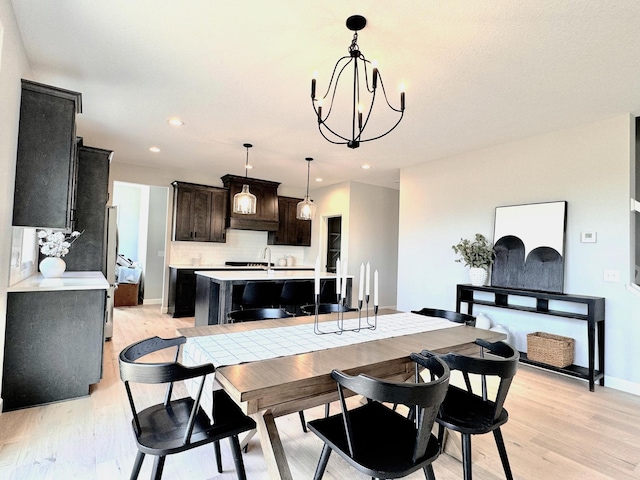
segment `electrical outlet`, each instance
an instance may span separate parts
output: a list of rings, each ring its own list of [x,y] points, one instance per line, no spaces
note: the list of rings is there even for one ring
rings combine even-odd
[[[606,282],[619,282],[620,280],[620,275],[618,270],[604,270],[604,276],[603,280]]]

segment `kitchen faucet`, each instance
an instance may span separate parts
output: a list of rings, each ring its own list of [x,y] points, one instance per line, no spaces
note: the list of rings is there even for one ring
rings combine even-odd
[[[267,260],[267,274],[269,274],[273,273],[273,271],[271,267],[271,252],[270,247],[266,246],[263,252],[263,258]]]

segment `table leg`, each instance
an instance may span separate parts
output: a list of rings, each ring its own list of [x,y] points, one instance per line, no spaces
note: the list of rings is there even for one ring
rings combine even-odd
[[[272,413],[268,411],[266,412],[260,412],[251,415],[256,423],[261,446],[266,463],[270,478],[276,480],[293,480],[293,479]]]

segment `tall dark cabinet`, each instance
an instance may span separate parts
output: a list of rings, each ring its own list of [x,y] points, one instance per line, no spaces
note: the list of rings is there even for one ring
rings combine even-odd
[[[77,156],[76,149],[76,114],[82,111],[81,93],[74,92],[29,81],[22,79],[22,88],[16,168],[13,219],[14,226],[43,227],[66,229],[74,229],[75,213],[76,175]]]
[[[307,220],[300,220],[296,218],[297,212],[297,204],[304,199],[278,196],[279,225],[277,231],[268,233],[268,244],[273,245],[311,246],[311,221]]]
[[[77,183],[76,204],[76,222],[75,229],[84,232],[76,241],[73,247],[64,259],[67,265],[67,271],[101,271],[106,274],[106,205],[108,201],[108,191],[109,167],[113,152],[108,150],[86,146],[79,146],[78,151]]]
[[[173,181],[174,191],[173,232],[172,239],[176,241],[221,242],[226,242],[226,233],[225,226],[227,207],[227,189],[213,187],[183,182]]]

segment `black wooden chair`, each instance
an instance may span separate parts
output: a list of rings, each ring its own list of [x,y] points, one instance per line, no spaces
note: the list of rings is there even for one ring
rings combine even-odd
[[[503,407],[512,379],[516,372],[520,354],[504,342],[490,343],[480,339],[475,342],[480,348],[480,357],[472,357],[451,353],[439,356],[451,369],[461,371],[467,388],[460,388],[451,384],[435,421],[439,424],[438,436],[440,444],[443,444],[445,428],[459,432],[462,437],[462,447],[464,480],[472,480],[471,436],[493,432],[507,480],[513,479],[500,427],[508,421],[508,413]],[[496,377],[498,383],[495,395],[488,395],[487,377]],[[480,393],[473,392],[470,374],[480,377]],[[424,350],[423,355],[432,355]]]
[[[251,309],[235,310],[228,313],[228,317],[232,323],[239,322],[262,320],[272,319],[287,318],[293,316],[293,315],[281,308],[253,308]]]
[[[120,376],[124,383],[133,415],[132,426],[138,451],[130,478],[137,479],[146,453],[156,456],[152,474],[153,479],[161,479],[166,455],[174,454],[213,442],[218,471],[222,473],[222,467],[219,442],[222,438],[229,438],[234,458],[238,479],[245,480],[246,476],[238,438],[238,434],[256,428],[255,422],[244,414],[231,398],[222,390],[213,391],[213,422],[199,405],[206,375],[215,373],[215,368],[211,363],[193,367],[186,367],[178,362],[179,349],[186,341],[185,337],[163,339],[156,336],[133,344],[122,350],[119,356]],[[167,384],[166,394],[163,402],[138,411],[130,383],[157,384]],[[174,382],[201,377],[196,398],[187,397],[172,400]],[[175,359],[171,362],[141,363],[137,362],[141,357],[171,347],[176,347]]]
[[[475,326],[476,318],[471,315],[460,313],[452,311],[429,308],[423,308],[418,311],[412,311],[412,313],[428,316],[436,317],[440,318],[444,318],[450,321],[458,323],[463,323],[469,326]]]
[[[439,456],[439,444],[431,431],[438,409],[446,394],[449,380],[449,370],[445,363],[436,357],[427,358],[419,354],[411,354],[411,358],[416,364],[415,383],[394,382],[377,379],[365,375],[351,376],[337,370],[332,371],[332,378],[337,381],[342,413],[309,422],[309,428],[325,442],[315,474],[314,479],[318,480],[322,478],[333,449],[352,466],[367,475],[377,478],[400,478],[422,468],[428,480],[435,480],[432,463]],[[368,400],[366,404],[347,410],[344,389],[362,395]],[[417,413],[411,418],[407,418],[382,403],[404,404]],[[429,370],[432,374],[430,383],[423,383],[418,371],[418,365]]]
[[[240,301],[240,305],[241,309],[250,308],[278,307],[280,302],[279,298],[282,287],[282,283],[262,281],[248,281],[244,287]]]

